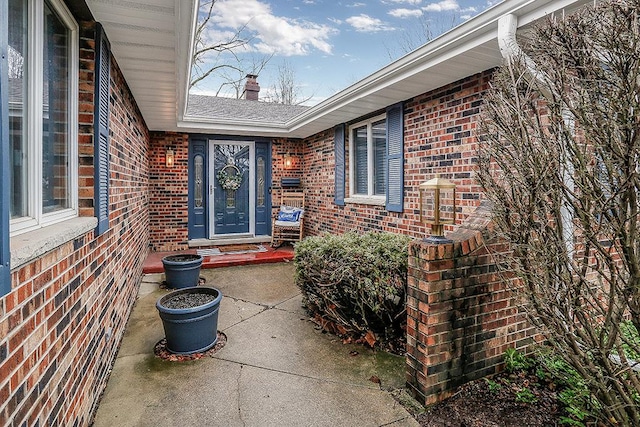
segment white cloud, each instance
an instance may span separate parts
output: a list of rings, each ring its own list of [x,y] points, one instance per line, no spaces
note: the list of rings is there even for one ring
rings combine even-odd
[[[350,17],[346,19],[346,22],[352,26],[356,31],[361,32],[374,32],[394,30],[390,27],[380,20],[381,19],[371,17],[365,14],[361,14],[359,15]]]
[[[383,1],[383,3],[388,4],[394,4],[392,3],[398,4],[402,4],[417,5],[421,3],[423,1],[421,0],[385,0],[387,1]]]
[[[430,12],[456,11],[460,11],[460,7],[456,0],[443,0],[436,3],[431,3],[422,8],[424,10]]]
[[[310,54],[314,49],[330,55],[333,47],[329,42],[330,37],[336,33],[336,29],[326,25],[274,15],[269,5],[258,0],[217,0],[214,7],[213,15],[210,22],[218,29],[217,33],[235,31],[243,27],[253,36],[252,47],[262,53],[272,53],[286,56]],[[210,31],[207,38],[215,37],[216,31]]]
[[[366,4],[361,2],[356,2],[345,6],[347,7],[356,8],[366,6]]]
[[[349,62],[356,62],[360,60],[361,59],[353,55],[346,53],[345,53],[342,55],[342,59]]]
[[[404,18],[419,17],[423,14],[422,10],[418,9],[414,9],[398,8],[399,9],[394,9],[388,12],[388,14],[394,17],[399,18]]]

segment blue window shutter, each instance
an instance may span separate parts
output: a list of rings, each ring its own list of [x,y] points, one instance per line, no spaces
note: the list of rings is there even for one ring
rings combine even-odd
[[[98,219],[98,224],[95,235],[103,234],[109,227],[109,167],[110,163],[109,154],[109,127],[110,63],[110,45],[103,28],[101,24],[96,23],[96,50],[94,108],[94,179],[95,215]]]
[[[403,131],[403,108],[402,103],[398,103],[387,108],[387,179],[386,210],[394,212],[403,212],[403,197],[404,189],[403,185],[404,177],[404,161],[403,156],[404,152]]]
[[[345,128],[344,124],[336,126],[334,136],[335,158],[335,204],[341,206],[345,205],[344,198],[345,200]]]
[[[9,153],[10,155],[8,124],[8,71],[8,2],[2,1],[0,4],[0,296],[4,295],[10,292],[11,288],[10,277],[10,259],[9,228],[10,178]]]

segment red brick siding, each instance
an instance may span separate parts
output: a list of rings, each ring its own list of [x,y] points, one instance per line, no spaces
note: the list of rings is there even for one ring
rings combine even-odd
[[[416,237],[423,237],[428,231],[419,218],[418,185],[439,173],[457,184],[457,205],[459,209],[459,223],[479,205],[481,190],[474,180],[477,144],[475,133],[479,118],[479,109],[483,93],[487,88],[492,72],[486,71],[409,100],[404,104],[405,172],[404,213],[387,212],[384,206],[349,203],[343,207],[334,204],[334,130],[330,129],[302,140],[276,139],[272,140],[272,206],[277,210],[280,193],[280,181],[282,177],[300,177],[305,192],[307,210],[304,235],[316,235],[323,232],[342,233],[351,230],[369,231],[374,230],[402,233]],[[152,249],[158,251],[186,249],[188,238],[188,135],[169,133],[153,133],[152,137],[150,214]],[[174,149],[176,162],[173,168],[167,169],[164,164],[166,148]],[[288,153],[297,159],[292,169],[284,170],[284,156]]]
[[[489,209],[483,204],[467,221],[449,236],[454,242],[450,244],[430,245],[418,240],[410,244],[407,309],[407,381],[417,398],[426,404],[431,404],[450,396],[457,387],[467,382],[498,372],[502,367],[503,353],[507,348],[514,347],[526,352],[529,346],[541,338],[518,307],[516,296],[512,292],[514,279],[499,273],[491,255],[507,250],[507,246],[492,234],[489,222]]]
[[[150,174],[150,218],[151,250],[156,251],[172,251],[186,249],[188,245],[188,149],[189,135],[169,132],[151,132]],[[308,161],[304,157],[305,150],[301,140],[275,139],[271,141],[272,159],[272,192],[273,210],[277,209],[281,191],[280,185],[282,177],[291,177],[300,178],[304,187],[310,178],[302,173]],[[166,149],[173,149],[175,158],[174,166],[168,168],[165,164]],[[295,158],[292,166],[289,170],[284,168],[284,158],[287,153]]]
[[[150,218],[151,250],[156,251],[170,251],[186,249],[188,240],[188,144],[189,138],[187,134],[183,134],[167,132],[152,132],[151,136],[150,171]],[[174,164],[171,168],[166,166],[166,152],[170,148],[174,153]]]
[[[464,79],[434,91],[413,98],[404,103],[404,153],[405,163],[404,186],[404,213],[387,212],[384,206],[378,206],[350,203],[343,207],[334,205],[334,171],[335,163],[333,141],[333,128],[304,140],[304,185],[307,198],[308,219],[305,223],[305,234],[316,235],[323,232],[340,233],[351,230],[369,231],[374,230],[395,232],[417,237],[423,237],[428,230],[420,221],[418,185],[438,174],[455,182],[457,186],[458,221],[462,222],[479,204],[482,190],[474,181],[474,170],[476,162],[477,141],[475,133],[479,118],[479,110],[483,94],[493,73],[488,71]],[[348,154],[348,134],[346,145]]]
[[[14,269],[11,274],[12,291],[0,299],[0,425],[87,425],[107,380],[131,308],[134,302],[149,241],[148,196],[148,131],[117,64],[111,61],[111,134],[110,229],[97,238],[90,232],[49,252],[38,259]],[[79,195],[81,215],[93,216],[93,148],[92,133],[93,109],[94,33],[92,24],[81,24],[81,36],[79,130]]]
[[[301,187],[305,187],[307,181],[311,178],[304,172],[308,161],[305,156],[305,149],[302,140],[284,139],[276,139],[272,141],[271,149],[272,161],[272,190],[271,194],[272,200],[272,207],[275,214],[279,208],[279,201],[282,193],[281,182],[281,178],[299,178],[301,181]],[[285,157],[288,154],[294,159],[290,168],[285,169]]]

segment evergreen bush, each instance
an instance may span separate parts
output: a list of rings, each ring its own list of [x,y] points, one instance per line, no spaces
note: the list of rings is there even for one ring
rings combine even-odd
[[[389,342],[399,338],[405,340],[406,310],[406,299],[409,237],[395,234],[370,232],[366,233],[349,232],[342,235],[326,235],[310,237],[296,245],[294,259],[296,275],[296,283],[301,289],[306,307],[325,329],[343,336],[364,340],[373,347],[378,341]]]

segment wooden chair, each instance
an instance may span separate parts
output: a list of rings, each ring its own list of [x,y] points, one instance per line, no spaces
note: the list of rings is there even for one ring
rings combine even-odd
[[[303,232],[305,197],[303,192],[297,191],[289,191],[283,190],[281,194],[280,203],[278,212],[274,217],[272,221],[272,237],[271,246],[282,245],[285,241],[294,242],[302,240]],[[296,217],[296,211],[298,214]]]

